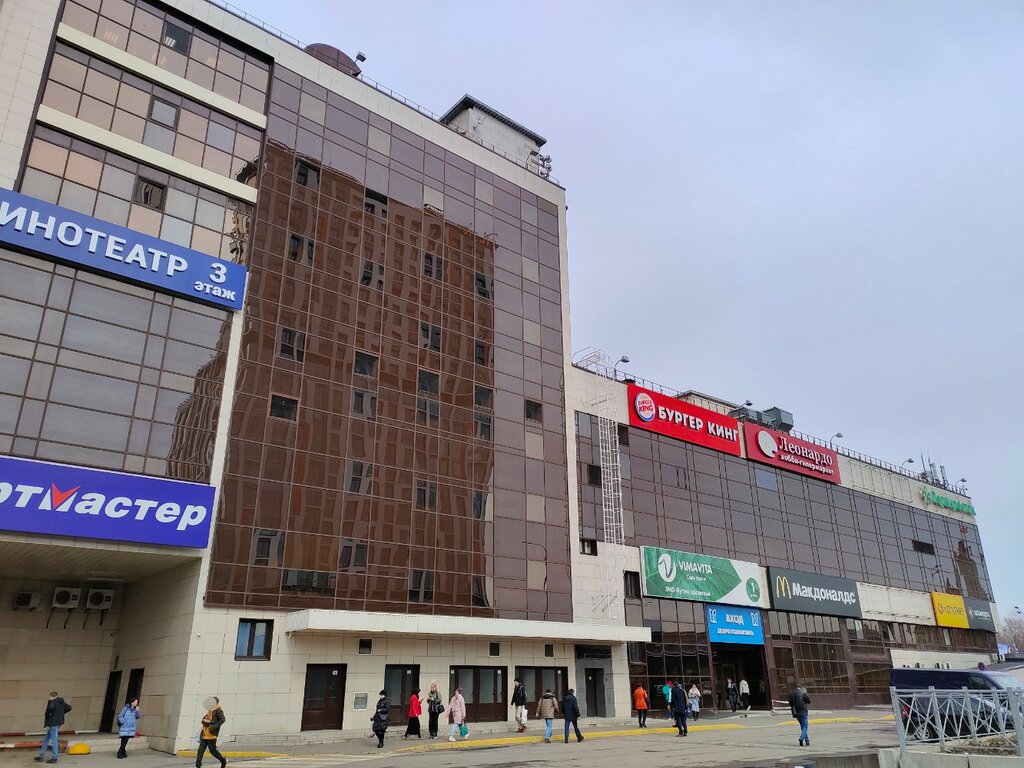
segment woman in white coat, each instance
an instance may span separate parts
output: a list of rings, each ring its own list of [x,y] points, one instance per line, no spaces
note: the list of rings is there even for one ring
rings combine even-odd
[[[695,682],[688,691],[688,695],[691,717],[696,722],[699,718],[701,693],[697,684]]]

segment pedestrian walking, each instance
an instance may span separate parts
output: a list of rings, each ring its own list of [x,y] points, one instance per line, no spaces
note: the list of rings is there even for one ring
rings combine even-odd
[[[739,693],[740,707],[747,713],[750,709],[750,687],[744,676],[739,683]],[[744,718],[749,715],[744,714]]]
[[[545,720],[545,730],[544,743],[551,743],[551,739],[554,719],[559,713],[559,707],[557,699],[550,689],[546,689],[537,706],[536,717]]]
[[[737,711],[739,699],[739,693],[735,682],[730,678],[728,678],[726,688],[726,698],[733,714]]]
[[[527,699],[527,695],[525,687],[519,679],[515,677],[514,682],[514,687],[511,702],[514,709],[514,715],[517,726],[516,733],[522,733],[526,731],[526,721],[524,717],[525,711],[525,706]]]
[[[427,698],[428,720],[428,739],[436,739],[438,732],[438,724],[439,716],[446,710],[439,694],[438,685],[436,681],[432,681],[430,689]]]
[[[421,739],[420,718],[422,711],[422,700],[419,698],[420,688],[416,687],[412,691],[409,704],[407,728],[403,738],[408,739],[411,735]]]
[[[810,703],[810,699],[805,690],[798,685],[789,693],[789,703],[793,717],[797,720],[800,726],[800,735],[798,744],[801,746],[810,746],[808,731],[808,706]]]
[[[634,707],[637,711],[638,723],[639,728],[646,728],[647,713],[650,706],[649,696],[642,686],[638,684],[633,693]]]
[[[126,748],[129,741],[137,735],[137,722],[143,716],[139,708],[139,699],[136,697],[127,702],[119,713],[117,720],[119,727],[120,746],[116,756],[119,760],[127,757]]]
[[[38,756],[33,759],[37,762],[44,762],[48,746],[52,749],[51,758],[45,762],[52,763],[58,762],[59,746],[59,729],[65,722],[65,715],[73,709],[59,695],[57,691],[51,691],[44,712],[44,732],[40,752]]]
[[[449,713],[451,720],[451,724],[449,742],[455,742],[457,734],[462,736],[464,740],[469,738],[469,731],[466,724],[467,710],[462,688],[458,687],[450,701],[449,706]]]
[[[665,685],[663,685],[661,689],[665,702],[666,710],[668,719],[674,719],[673,711],[671,701],[672,691],[674,687],[672,680],[668,680]]]
[[[578,722],[581,714],[578,702],[573,689],[569,688],[563,700],[562,710],[564,721],[564,743],[568,743],[569,739],[570,725],[575,732],[577,742],[582,742],[584,738],[579,729]]]
[[[699,715],[701,706],[701,693],[698,686],[695,682],[688,691],[688,695],[690,706],[690,712],[692,717],[695,722],[699,719]]]
[[[391,703],[386,690],[382,689],[379,693],[379,697],[374,714],[371,718],[371,730],[378,740],[377,749],[383,748],[385,736],[389,722]]]
[[[217,740],[221,729],[226,720],[225,715],[220,705],[219,698],[214,695],[205,699],[203,703],[207,710],[201,722],[200,740],[196,758],[196,768],[201,768],[202,761],[205,753],[209,750],[210,755],[220,762],[221,768],[225,768],[227,761],[217,749]]]
[[[688,735],[687,720],[687,711],[689,706],[689,702],[687,694],[683,686],[682,682],[677,682],[672,690],[671,699],[672,709],[675,717],[675,721],[678,731],[677,736],[683,737]]]

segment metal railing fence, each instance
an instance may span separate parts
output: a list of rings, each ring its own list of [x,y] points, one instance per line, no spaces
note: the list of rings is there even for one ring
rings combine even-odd
[[[1024,758],[1024,689],[990,690],[945,690],[932,687],[925,689],[900,689],[889,687],[901,753],[905,752],[909,742],[937,743],[943,753],[953,746],[959,747],[970,746],[986,750],[1011,751]]]

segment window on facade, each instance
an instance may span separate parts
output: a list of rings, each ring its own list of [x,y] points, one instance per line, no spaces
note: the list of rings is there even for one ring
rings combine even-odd
[[[544,656],[548,658],[554,658],[554,644],[544,644]]]
[[[240,619],[238,626],[236,640],[235,659],[240,660],[246,659],[251,660],[266,660],[271,658],[271,648],[273,620],[258,620]]]
[[[295,421],[297,417],[298,400],[278,395],[272,395],[270,402],[270,416],[277,418]]]
[[[134,189],[133,198],[134,203],[159,211],[163,211],[166,194],[166,186],[155,182],[140,176],[137,178]]]
[[[617,424],[618,441],[620,446],[625,447],[629,447],[629,429],[627,425]]]
[[[305,260],[306,263],[312,264],[314,257],[314,240],[296,234],[290,234],[289,238],[288,255],[290,260],[298,262]]]
[[[192,37],[191,33],[179,26],[169,21],[164,21],[162,40],[164,45],[173,50],[184,55],[189,53]]]
[[[597,543],[596,539],[590,539],[584,538],[580,540],[580,550],[581,554],[595,556],[597,555]]]
[[[492,439],[492,419],[489,414],[475,413],[474,418],[475,437],[479,439],[488,441]]]
[[[475,490],[473,497],[473,514],[475,519],[483,519],[486,514],[489,493],[481,490]]]
[[[597,465],[589,464],[587,466],[587,483],[588,485],[600,487],[602,484],[602,474],[601,467]]]
[[[643,664],[645,659],[644,650],[644,643],[627,643],[627,652],[628,662],[632,664],[634,663]]]
[[[353,389],[353,396],[352,415],[358,418],[373,420],[376,414],[377,400],[377,396],[370,392],[358,389]]]
[[[410,574],[409,598],[409,602],[424,603],[433,603],[434,572],[428,571],[412,570]]]
[[[489,656],[495,657],[500,656],[500,642],[489,642]]]
[[[624,577],[624,597],[631,599],[637,599],[641,597],[641,592],[640,573],[631,571],[625,571],[623,575]]]
[[[346,482],[345,486],[348,492],[355,493],[370,494],[373,474],[373,464],[350,460],[347,464],[346,471]]]
[[[308,593],[333,596],[336,588],[336,574],[332,572],[320,572],[284,569],[282,573],[281,591],[288,592]]]
[[[425,252],[423,255],[423,276],[440,281],[443,276],[443,265],[442,258],[434,254]]]
[[[439,404],[437,400],[420,397],[417,400],[417,423],[424,426],[437,426],[439,418]]]
[[[251,561],[253,565],[265,567],[279,567],[283,561],[285,538],[285,532],[271,529],[258,529],[254,535]]]
[[[473,606],[482,607],[490,607],[490,602],[487,593],[485,577],[478,575],[474,575],[471,582],[472,600]]]
[[[525,419],[529,421],[542,422],[543,420],[543,408],[542,404],[531,400],[526,400],[524,410]]]
[[[420,370],[418,374],[418,391],[433,395],[439,395],[439,374],[433,372]]]
[[[417,480],[415,494],[415,508],[423,510],[436,510],[437,492],[437,484],[424,480]]]
[[[357,351],[355,355],[354,370],[354,374],[371,377],[375,377],[377,373],[378,357],[362,352]]]
[[[155,97],[151,99],[149,119],[154,122],[173,130],[177,128],[179,108],[169,103]]]
[[[372,654],[372,639],[363,638],[359,640],[358,651],[359,655],[367,655]]]
[[[306,333],[287,328],[280,328],[279,355],[286,358],[300,362],[304,361],[304,354],[306,339]]]
[[[295,169],[295,175],[294,179],[296,183],[302,186],[313,189],[318,189],[320,182],[320,168],[315,165],[302,160],[296,160]]]
[[[488,277],[481,273],[476,273],[475,278],[475,288],[478,295],[486,299],[493,299],[493,279]]]
[[[491,345],[485,342],[479,340],[475,342],[475,363],[482,366],[493,367],[493,355]]]
[[[758,487],[767,490],[778,491],[778,477],[775,472],[758,468],[754,468],[755,482]]]
[[[386,219],[388,215],[388,198],[389,197],[366,187],[364,199],[364,209],[366,213]]]
[[[493,390],[488,388],[477,385],[475,388],[474,402],[477,407],[489,408],[493,408]]]
[[[363,542],[343,541],[340,552],[339,563],[339,570],[344,571],[352,571],[365,570],[367,563],[367,544]]]
[[[441,348],[441,327],[426,323],[421,323],[420,340],[420,347],[440,352]]]
[[[376,290],[383,290],[384,286],[384,266],[366,259],[363,263],[363,268],[360,281],[361,285],[372,288]]]
[[[927,542],[916,540],[912,540],[912,546],[914,551],[925,554],[931,555],[935,555],[935,548],[933,544]]]

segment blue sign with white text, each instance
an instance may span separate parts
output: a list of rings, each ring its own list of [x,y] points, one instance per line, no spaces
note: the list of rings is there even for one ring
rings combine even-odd
[[[0,189],[0,243],[42,254],[107,274],[146,284],[162,291],[234,309],[242,309],[247,272],[246,267],[186,248],[6,189]]]
[[[0,530],[205,549],[208,544],[215,490],[212,486],[195,483],[37,461],[0,455]]]
[[[764,645],[764,637],[761,621],[762,617],[759,609],[716,604],[708,604],[706,610],[709,642]]]

